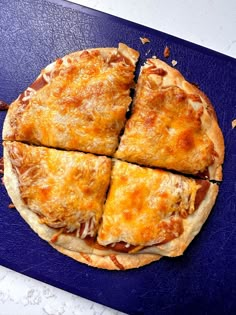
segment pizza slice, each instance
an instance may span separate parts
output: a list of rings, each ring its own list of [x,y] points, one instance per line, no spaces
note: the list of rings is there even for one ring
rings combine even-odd
[[[176,256],[181,255],[195,236],[199,231],[209,214],[215,202],[216,197],[218,193],[218,186],[205,180],[197,180],[165,171],[143,167],[116,160],[114,163],[112,171],[110,188],[105,205],[101,225],[98,232],[97,242],[101,245],[112,248],[114,250],[126,252],[130,254],[154,254],[168,256]]]
[[[3,140],[15,140],[40,145],[71,150],[76,150],[105,155],[112,155],[117,148],[120,131],[124,126],[127,110],[131,101],[130,90],[134,85],[133,81],[135,66],[139,53],[121,42],[118,48],[100,48],[81,51],[72,53],[47,66],[41,73],[33,84],[14,101],[11,105],[4,124],[3,135]]]
[[[84,246],[86,252],[86,244],[83,244],[82,240],[88,237],[93,237],[96,235],[102,215],[104,201],[110,180],[111,162],[109,158],[102,156],[96,156],[86,153],[64,151],[29,145],[17,142],[12,142],[4,141],[4,183],[9,194],[16,208],[33,229],[36,232],[44,239],[51,242],[56,242],[60,234],[68,235],[69,239],[78,238],[78,246]]]
[[[117,151],[116,150],[115,157],[131,162],[156,167],[173,170],[183,173],[206,177],[211,179],[222,180],[222,166],[224,155],[224,143],[222,134],[217,122],[216,114],[208,98],[199,90],[194,86],[185,80],[184,78],[176,69],[172,68],[162,61],[157,59],[148,59],[146,63],[142,68],[138,81],[132,114],[126,124],[124,133]]]

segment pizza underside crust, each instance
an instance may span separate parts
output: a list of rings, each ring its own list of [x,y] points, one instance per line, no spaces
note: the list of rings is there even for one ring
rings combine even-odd
[[[80,252],[71,251],[55,244],[51,244],[55,249],[64,254],[74,259],[79,262],[81,262],[94,267],[111,270],[124,270],[142,267],[143,266],[159,260],[162,256],[154,254],[138,254],[134,255],[126,254],[113,254],[101,256],[93,254],[87,254]]]
[[[10,109],[4,123],[3,134],[3,140],[5,140],[4,151],[4,183],[8,193],[20,215],[39,236],[50,244],[54,248],[60,252],[78,261],[89,265],[95,267],[113,270],[122,270],[140,267],[158,260],[163,256],[175,257],[183,254],[191,241],[198,233],[213,208],[219,189],[217,184],[210,182],[207,192],[202,199],[197,209],[183,220],[183,233],[179,236],[169,241],[162,244],[143,247],[136,252],[130,253],[123,253],[112,249],[112,247],[107,247],[100,248],[92,246],[83,239],[75,236],[63,233],[58,233],[58,229],[50,227],[46,224],[40,222],[39,217],[36,213],[32,212],[24,201],[21,196],[17,174],[12,165],[8,150],[7,141],[25,141],[25,139],[15,139],[13,123],[16,118],[17,108],[16,104],[20,100],[16,100],[14,106],[13,110]],[[151,68],[154,73],[162,77],[164,72],[169,74],[165,79],[164,87],[172,84],[183,89],[187,94],[196,95],[201,98],[204,108],[201,120],[208,136],[214,144],[214,162],[208,167],[209,179],[222,180],[222,166],[224,154],[224,147],[223,138],[216,117],[213,107],[210,102],[204,94],[185,80],[179,72],[159,60],[151,60]],[[102,155],[113,156],[119,159],[126,161],[126,156],[119,155],[120,149],[122,152],[122,136],[121,141],[117,143],[114,140],[113,149]],[[137,54],[123,46],[120,46],[124,58],[134,67],[137,60]],[[104,58],[110,59],[114,53],[115,48],[99,49]],[[37,80],[41,79],[42,76],[53,71],[57,63],[52,63],[41,74]],[[125,120],[123,113],[122,122],[118,130],[118,134],[125,124]],[[84,52],[77,52],[70,55],[72,57],[79,57]],[[95,145],[92,153],[100,154]],[[148,69],[150,64],[146,64],[142,69]],[[125,112],[128,107],[129,99],[125,106]],[[114,154],[114,146],[119,148]],[[133,163],[132,159],[127,158],[127,161]],[[69,149],[66,147],[59,147],[59,149]],[[34,93],[27,98],[30,99]],[[127,150],[132,149],[130,145]],[[33,143],[31,144],[38,145],[39,143]],[[64,59],[67,63],[69,59]],[[87,148],[85,152],[90,152]],[[138,160],[137,164],[142,164]],[[145,166],[149,167],[148,162]]]

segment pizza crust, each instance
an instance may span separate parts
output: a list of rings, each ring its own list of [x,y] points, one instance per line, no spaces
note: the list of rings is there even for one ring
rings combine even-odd
[[[93,254],[86,254],[69,250],[54,244],[51,244],[54,248],[63,254],[70,257],[79,262],[84,263],[90,266],[110,270],[124,270],[142,267],[143,266],[159,260],[162,257],[159,255],[153,254],[138,254],[134,255],[126,254],[117,254],[117,253],[104,256],[100,256]]]

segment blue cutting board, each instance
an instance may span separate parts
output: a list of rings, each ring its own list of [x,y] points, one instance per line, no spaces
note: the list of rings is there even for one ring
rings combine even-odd
[[[10,103],[35,79],[41,69],[55,59],[73,51],[92,47],[115,46],[121,41],[140,51],[139,67],[146,58],[156,55],[170,63],[174,58],[178,63],[176,68],[180,70],[188,80],[196,84],[208,95],[215,107],[225,139],[226,153],[224,168],[224,178],[216,204],[209,218],[199,234],[182,257],[170,259],[164,258],[157,262],[139,269],[122,272],[95,269],[79,263],[57,252],[35,234],[21,218],[15,209],[8,209],[9,199],[3,185],[0,189],[0,263],[4,266],[86,298],[130,314],[236,314],[236,252],[235,248],[236,212],[236,129],[232,130],[231,121],[236,118],[236,61],[232,58],[137,24],[64,1],[0,0],[0,99]],[[167,60],[163,56],[163,50],[166,45],[170,47],[171,55]],[[139,39],[141,37],[149,37],[150,43],[143,45]],[[0,124],[1,128],[6,113],[0,111]]]

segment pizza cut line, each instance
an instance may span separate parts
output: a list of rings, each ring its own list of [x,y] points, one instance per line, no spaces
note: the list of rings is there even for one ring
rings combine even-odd
[[[134,84],[134,72],[139,53],[124,44],[119,44],[118,48],[98,48],[73,53],[58,60],[46,67],[31,86],[10,105],[3,127],[4,165],[4,184],[13,203],[20,214],[36,233],[58,251],[78,261],[98,268],[122,270],[140,267],[166,256],[172,257],[181,255],[201,228],[213,208],[220,187],[213,181],[222,179],[222,166],[224,155],[224,142],[212,105],[204,94],[185,80],[179,72],[158,59],[149,59],[141,69],[136,88]],[[135,89],[135,98],[131,106],[130,88]],[[130,118],[126,121],[127,110],[131,110]]]

